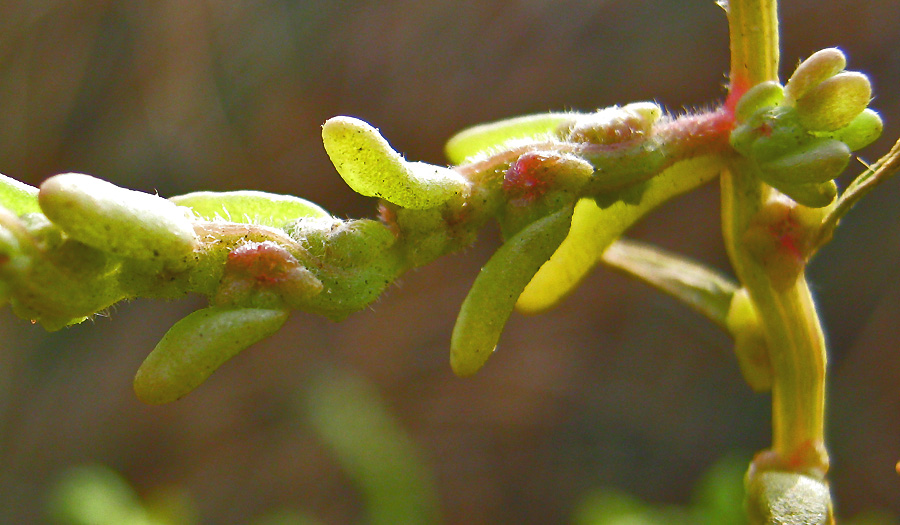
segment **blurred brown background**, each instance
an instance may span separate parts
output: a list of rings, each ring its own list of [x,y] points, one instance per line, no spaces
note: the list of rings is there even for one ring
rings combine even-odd
[[[473,249],[409,274],[372,308],[338,324],[298,313],[278,335],[242,354],[184,400],[166,407],[145,407],[132,396],[130,381],[139,363],[173,322],[201,304],[197,298],[173,303],[142,301],[116,306],[107,316],[52,334],[0,311],[0,523],[39,523],[47,488],[59,471],[84,462],[103,462],[122,472],[143,495],[170,485],[189,491],[206,523],[244,523],[274,507],[303,508],[328,523],[357,523],[365,515],[360,495],[306,423],[295,401],[311,378],[323,369],[349,369],[376,384],[391,411],[420,446],[434,475],[445,523],[558,523],[567,521],[580,498],[593,488],[613,485],[655,502],[684,502],[698,476],[716,459],[732,450],[748,453],[768,446],[769,397],[754,394],[741,380],[726,336],[670,299],[601,268],[561,308],[537,318],[512,317],[497,354],[475,379],[456,379],[448,368],[448,340],[457,310],[479,268],[497,244],[489,231]],[[320,143],[320,124],[339,113],[367,119],[411,159],[442,163],[442,143],[457,129],[488,120],[554,109],[588,109],[653,98],[675,112],[721,101],[727,68],[727,29],[724,14],[711,0],[502,1],[481,2],[273,0],[143,1],[5,1],[0,1],[0,172],[35,185],[56,172],[77,171],[164,196],[199,190],[253,189],[302,195],[340,216],[373,216],[375,201],[352,194],[330,165]],[[840,512],[849,516],[874,507],[900,514],[900,370],[900,215],[900,183],[893,181],[863,201],[812,266],[811,275],[832,346],[829,421],[832,477]],[[900,7],[895,0],[846,1],[784,0],[783,74],[816,49],[837,44],[849,54],[851,68],[870,73],[886,127],[884,138],[860,155],[874,161],[900,133]],[[717,189],[712,185],[661,210],[631,233],[728,269],[719,234]]]

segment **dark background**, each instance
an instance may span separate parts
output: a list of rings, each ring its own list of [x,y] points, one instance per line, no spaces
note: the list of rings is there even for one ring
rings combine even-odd
[[[727,337],[688,310],[645,287],[600,269],[559,309],[533,319],[513,315],[495,356],[474,379],[457,379],[447,365],[450,330],[469,285],[498,242],[491,231],[472,249],[406,275],[379,303],[339,324],[297,313],[279,334],[237,357],[188,398],[166,407],[144,407],[130,391],[133,372],[169,326],[202,303],[196,298],[170,304],[140,300],[112,308],[108,315],[53,334],[0,311],[0,522],[21,523],[37,521],[54,475],[75,464],[100,461],[122,472],[142,495],[169,485],[188,491],[206,523],[244,523],[274,507],[303,508],[328,523],[358,522],[364,514],[360,495],[291,401],[320,370],[334,368],[358,373],[377,386],[392,413],[422,449],[438,488],[445,523],[554,523],[567,521],[583,495],[600,486],[618,487],[650,501],[685,502],[698,475],[731,450],[748,453],[768,446],[769,396],[753,394],[740,377]],[[46,2],[0,1],[0,172],[35,185],[56,172],[77,171],[164,196],[199,190],[255,189],[306,196],[340,217],[374,216],[375,201],[353,194],[335,173],[321,147],[320,124],[331,115],[353,115],[374,124],[407,158],[442,164],[442,143],[456,131],[474,123],[546,110],[587,109],[652,98],[675,113],[721,101],[728,57],[726,16],[711,0],[434,2],[421,0],[356,2],[264,0]],[[844,516],[877,507],[900,515],[900,479],[893,467],[900,458],[900,220],[897,213],[900,185],[895,180],[862,201],[809,270],[831,343],[828,425],[836,500]],[[873,81],[876,107],[886,119],[884,138],[860,154],[873,161],[900,135],[900,8],[894,0],[855,1],[796,0],[783,3],[783,76],[802,58],[823,47],[839,45]],[[630,233],[728,270],[718,227],[718,190],[713,184],[659,210]]]

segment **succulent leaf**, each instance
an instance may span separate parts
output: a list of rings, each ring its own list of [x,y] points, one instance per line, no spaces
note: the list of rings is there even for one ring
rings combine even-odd
[[[26,213],[41,212],[38,202],[38,189],[34,187],[11,178],[4,175],[0,174],[0,206],[12,211],[16,215],[22,215]]]
[[[377,129],[358,119],[347,117],[334,117],[325,122],[322,131],[324,146],[337,171],[353,190],[363,195],[381,198],[402,207],[414,209],[426,209],[438,206],[455,196],[461,195],[467,186],[467,182],[452,169],[420,162],[408,162],[381,136]]]
[[[462,306],[451,339],[451,367],[458,376],[472,375],[482,367],[494,350],[506,323],[521,292],[541,266],[546,262],[567,235],[574,208],[567,207],[532,223],[502,245],[481,270]]]
[[[783,181],[794,184],[827,182],[839,176],[848,165],[850,158],[850,150],[846,144],[838,140],[832,139],[816,139],[790,153],[769,161],[759,163],[760,175],[764,180],[774,180]]]
[[[560,130],[577,117],[575,113],[548,113],[533,115],[523,116],[475,126],[461,131],[449,139],[445,147],[445,153],[452,164],[460,164],[482,153],[501,146],[512,140],[533,139],[537,140],[546,138],[561,139]]]
[[[175,324],[147,357],[137,372],[134,382],[134,389],[139,399],[148,404],[163,404],[180,399],[203,383],[216,369],[247,347],[275,333],[287,320],[289,312],[280,310],[216,307],[209,307],[192,313]]]
[[[133,258],[177,262],[192,252],[199,242],[191,221],[185,214],[186,210],[158,196],[126,189],[87,175],[70,173],[51,177],[42,184],[38,196],[40,206],[45,215],[69,236],[83,243],[108,252]]]
[[[744,122],[755,113],[764,108],[778,106],[784,98],[784,88],[776,81],[766,81],[756,85],[746,92],[741,98],[735,108],[735,117],[738,122]]]
[[[298,197],[248,190],[226,192],[217,192],[201,191],[169,198],[169,200],[179,206],[190,208],[196,215],[205,220],[223,219],[228,221],[282,227],[290,221],[302,217],[330,217],[329,213],[319,206],[307,200]]]

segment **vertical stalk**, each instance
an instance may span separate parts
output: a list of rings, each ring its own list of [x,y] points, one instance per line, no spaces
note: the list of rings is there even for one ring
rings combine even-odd
[[[721,176],[723,233],[728,252],[738,277],[756,306],[766,333],[774,375],[772,392],[773,412],[773,441],[771,453],[757,459],[758,468],[768,466],[823,478],[829,464],[824,447],[824,388],[826,357],[824,337],[803,270],[804,262],[800,261],[800,269],[785,277],[784,271],[746,243],[746,233],[758,225],[773,197],[778,198],[778,191],[761,182],[739,159]],[[777,0],[730,0],[725,6],[728,14],[731,42],[731,84],[728,104],[731,108],[746,90],[759,82],[777,79],[779,53],[778,44]]]
[[[729,23],[731,52],[731,68],[730,75],[732,92],[736,87],[742,91],[760,82],[778,79],[779,45],[777,6],[777,0],[724,0],[720,3],[726,8]]]

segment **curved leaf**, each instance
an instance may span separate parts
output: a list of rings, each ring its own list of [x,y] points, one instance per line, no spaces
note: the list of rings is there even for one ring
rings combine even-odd
[[[534,275],[556,249],[565,237],[569,227],[573,211],[573,207],[567,207],[532,223],[503,244],[480,271],[461,308],[451,339],[451,366],[457,375],[468,376],[480,369],[493,351],[519,295]]]
[[[401,207],[415,209],[428,209],[442,204],[454,196],[461,194],[468,182],[452,169],[420,162],[407,162],[380,134],[377,129],[358,119],[347,117],[333,117],[323,125],[322,135],[326,151],[339,174],[353,190],[363,195],[382,198]]]

